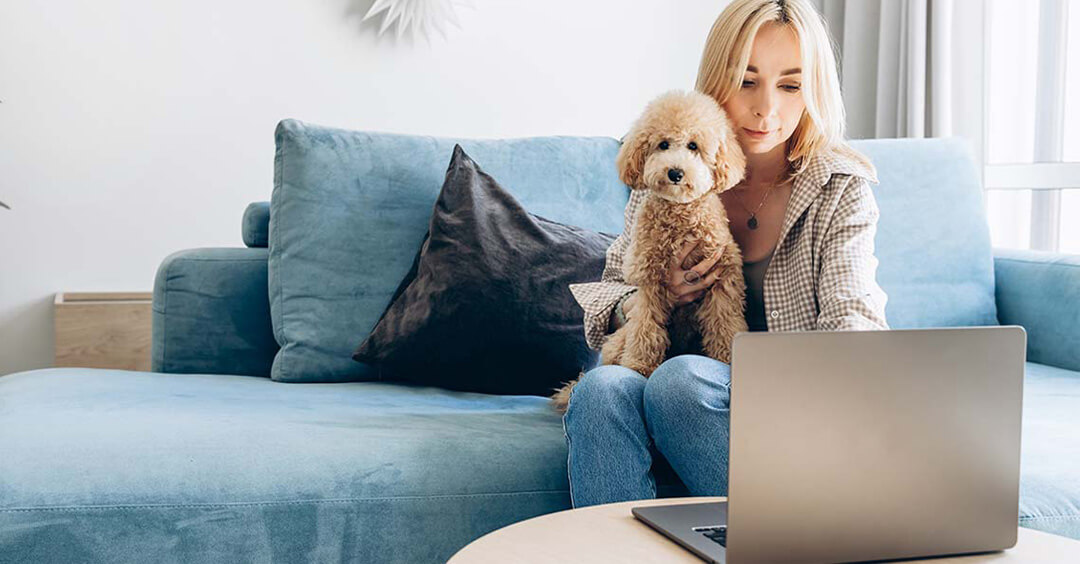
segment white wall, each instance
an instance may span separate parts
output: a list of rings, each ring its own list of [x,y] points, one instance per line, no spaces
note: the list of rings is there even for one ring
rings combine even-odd
[[[706,35],[726,1],[548,0],[541,2],[473,0],[473,8],[458,9],[462,29],[450,27],[447,40],[436,34],[431,44],[377,37],[378,21],[359,22],[373,0],[255,0],[164,2],[125,0],[26,2],[0,0],[0,199],[15,209],[0,209],[0,375],[53,365],[52,298],[60,291],[151,291],[156,267],[165,256],[179,249],[207,246],[241,246],[240,218],[246,204],[270,199],[275,125],[283,117],[345,128],[457,137],[508,137],[550,135],[622,135],[648,99],[669,88],[691,88]]]

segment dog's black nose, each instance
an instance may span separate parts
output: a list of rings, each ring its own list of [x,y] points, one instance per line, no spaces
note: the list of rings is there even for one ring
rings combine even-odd
[[[684,174],[681,169],[674,168],[668,170],[668,175],[669,179],[673,182],[679,182],[683,178]]]

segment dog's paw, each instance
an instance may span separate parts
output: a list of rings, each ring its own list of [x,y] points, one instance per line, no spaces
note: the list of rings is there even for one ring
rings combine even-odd
[[[572,391],[573,388],[584,374],[585,373],[580,373],[578,379],[565,383],[563,387],[550,397],[550,404],[558,413],[564,413],[567,411]]]

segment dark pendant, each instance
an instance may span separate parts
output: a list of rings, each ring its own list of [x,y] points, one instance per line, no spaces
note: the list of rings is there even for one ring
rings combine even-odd
[[[752,216],[747,222],[748,226],[751,230],[756,230],[758,226],[757,218]]]

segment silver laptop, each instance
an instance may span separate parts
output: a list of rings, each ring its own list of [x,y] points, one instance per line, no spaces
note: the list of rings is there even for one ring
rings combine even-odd
[[[720,563],[767,562],[816,563],[909,558],[996,551],[1012,547],[1017,542],[1022,392],[1027,334],[1021,326],[976,327],[877,331],[738,333],[733,341],[728,502],[632,508],[633,515],[707,561]]]

